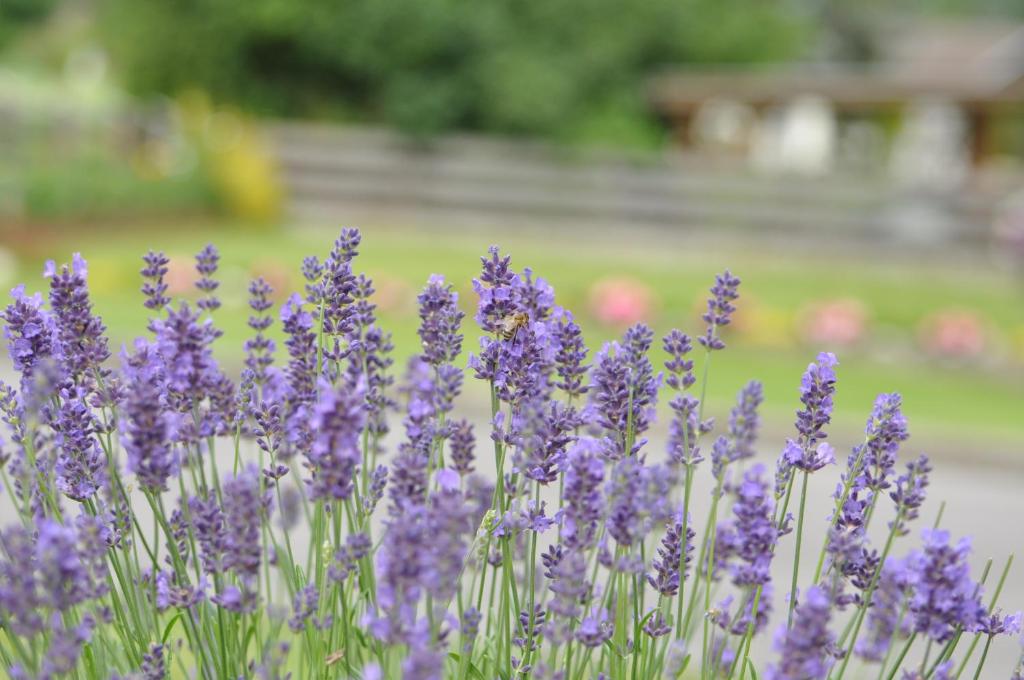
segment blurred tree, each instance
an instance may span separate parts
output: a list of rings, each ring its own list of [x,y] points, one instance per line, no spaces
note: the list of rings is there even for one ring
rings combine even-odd
[[[803,14],[780,0],[534,0],[226,0],[107,0],[100,11],[106,40],[130,87],[140,93],[169,93],[196,86],[213,94],[219,104],[230,103],[270,115],[340,117],[386,122],[422,136],[449,129],[478,129],[579,139],[615,135],[613,141],[645,144],[656,138],[650,115],[642,102],[645,75],[669,64],[743,62],[786,58],[802,51],[812,31]]]
[[[3,0],[0,4],[0,48],[4,47],[9,40],[16,35],[18,31],[28,26],[38,23],[47,18],[59,0]]]

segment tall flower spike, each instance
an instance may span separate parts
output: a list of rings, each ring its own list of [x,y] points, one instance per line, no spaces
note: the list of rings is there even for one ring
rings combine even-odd
[[[310,485],[312,499],[346,500],[352,492],[354,475],[362,457],[360,446],[360,435],[365,422],[364,389],[362,383],[354,390],[333,387],[325,378],[320,378],[319,399],[315,406],[312,422],[314,438],[309,457],[313,475]]]
[[[927,529],[923,531],[924,549],[911,562],[916,582],[909,608],[914,620],[914,631],[926,635],[939,644],[946,642],[961,628],[968,631],[976,630],[985,614],[985,610],[980,601],[978,585],[970,578],[968,559],[971,543],[965,538],[954,546],[949,545],[950,536],[947,531]]]
[[[686,570],[692,560],[693,544],[695,533],[691,526],[687,526],[686,539],[682,540],[682,526],[681,517],[677,517],[667,525],[665,534],[657,551],[658,557],[652,564],[654,572],[647,576],[648,583],[660,594],[667,597],[676,596],[680,583],[686,579]],[[685,549],[684,573],[680,574],[679,568],[683,555],[684,545]]]
[[[248,325],[255,335],[245,341],[244,348],[246,353],[245,366],[252,371],[257,385],[261,385],[267,380],[267,371],[272,364],[275,347],[274,341],[267,337],[265,333],[272,324],[273,320],[271,315],[267,313],[273,305],[269,297],[274,289],[261,277],[252,281],[249,287],[249,303],[252,313],[248,319]]]
[[[797,411],[796,427],[798,434],[797,440],[787,439],[779,464],[780,473],[787,479],[791,469],[795,468],[810,472],[816,471],[827,465],[835,462],[834,449],[824,442],[827,435],[823,428],[831,422],[836,376],[834,369],[838,362],[832,353],[823,352],[818,355],[816,362],[810,364],[802,377],[800,398],[803,408]]]
[[[91,384],[93,370],[101,370],[102,365],[110,356],[107,339],[104,335],[106,329],[99,317],[92,314],[92,307],[86,283],[87,271],[86,261],[76,252],[71,267],[64,265],[59,269],[51,261],[46,264],[45,273],[51,279],[49,296],[50,306],[55,319],[57,347],[59,351],[59,363],[71,380]]]
[[[912,584],[912,574],[904,561],[889,556],[883,566],[867,617],[867,635],[858,640],[855,651],[864,658],[871,661],[882,661],[890,647],[890,641],[905,638],[910,632],[910,620],[904,613],[906,597]]]
[[[905,535],[907,531],[906,524],[919,516],[919,509],[924,502],[929,481],[931,466],[927,456],[922,455],[917,459],[907,464],[907,471],[896,480],[896,488],[889,494],[896,506],[897,519],[893,521],[898,535]]]
[[[11,290],[11,296],[15,300],[0,313],[0,318],[5,322],[4,333],[8,341],[9,354],[14,368],[22,374],[23,381],[30,379],[37,364],[49,358],[53,353],[54,335],[53,321],[50,315],[43,307],[42,294],[27,295],[22,284]]]
[[[95,423],[84,388],[73,386],[60,390],[60,404],[53,427],[55,432],[58,451],[55,468],[56,484],[59,491],[74,500],[82,502],[92,499],[107,481],[105,457],[95,435]]]
[[[207,312],[212,312],[220,307],[221,303],[215,292],[219,286],[219,282],[212,278],[217,270],[220,256],[217,250],[212,244],[208,244],[196,256],[196,270],[199,276],[195,286],[203,294],[197,304],[199,308]]]
[[[500,257],[497,246],[490,246],[489,257],[481,257],[482,271],[480,278],[473,280],[473,287],[479,298],[477,313],[475,319],[485,333],[499,333],[505,318],[517,310],[511,287],[518,277],[509,268],[511,256]]]
[[[144,306],[150,310],[161,310],[167,306],[171,300],[166,294],[168,287],[165,278],[168,271],[169,258],[162,252],[151,251],[142,257],[145,265],[139,272],[144,280],[141,291],[145,297]]]
[[[122,416],[120,420],[122,440],[127,456],[129,470],[135,474],[144,488],[156,494],[166,490],[168,480],[177,468],[177,458],[172,448],[174,420],[165,409],[162,397],[165,384],[161,363],[155,347],[139,339],[133,354],[124,353],[122,359],[125,367],[124,372],[128,382],[126,396],[122,404]]]
[[[590,548],[596,539],[598,523],[602,516],[604,509],[601,487],[604,477],[604,466],[597,452],[598,446],[592,439],[583,438],[569,452],[564,480],[561,539],[568,547],[583,550]]]
[[[677,329],[672,329],[663,339],[662,346],[664,351],[669,357],[664,364],[668,374],[665,382],[673,389],[678,391],[685,390],[692,386],[696,380],[693,373],[694,363],[688,356],[692,349],[692,344],[689,336]]]
[[[891,487],[889,479],[895,466],[900,443],[909,438],[906,419],[901,410],[902,404],[901,396],[896,393],[878,395],[865,430],[866,439],[864,444],[853,451],[850,462],[851,466],[863,451],[862,462],[854,487],[870,489],[874,494]]]
[[[234,572],[245,581],[251,583],[258,578],[261,559],[261,540],[260,533],[261,519],[265,512],[264,501],[260,493],[260,480],[258,471],[255,466],[250,465],[242,470],[237,476],[230,478],[223,483],[224,509],[226,532],[225,544],[226,548],[223,560],[224,567]]]
[[[753,457],[756,453],[755,449],[760,423],[758,409],[763,401],[763,385],[758,381],[752,380],[742,388],[737,398],[737,404],[731,411],[728,423],[728,430],[731,441],[731,448],[730,457],[733,462]]]
[[[780,530],[773,521],[774,505],[766,478],[764,465],[757,464],[745,473],[737,491],[737,499],[733,506],[733,520],[721,533],[721,555],[732,557],[730,567],[734,583],[738,586],[765,585],[770,581],[770,568]]]
[[[781,625],[775,646],[782,655],[778,665],[769,667],[766,676],[769,680],[818,680],[826,677],[832,664],[832,659],[842,653],[836,648],[834,635],[828,630],[831,603],[825,591],[820,586],[811,586],[796,609],[793,625],[788,631]]]
[[[463,337],[459,331],[464,314],[458,307],[458,295],[442,276],[434,274],[430,276],[427,285],[418,297],[419,306],[420,326],[418,333],[422,344],[424,361],[434,366],[453,362],[460,355]]]
[[[555,370],[559,378],[555,386],[560,389],[571,398],[582,396],[588,390],[583,381],[583,377],[587,374],[588,367],[585,362],[588,351],[584,343],[581,329],[575,322],[571,313],[566,310],[557,310],[554,315],[555,327],[554,333],[556,345]]]
[[[707,310],[702,316],[703,320],[708,324],[704,335],[698,338],[698,342],[710,351],[725,349],[725,344],[719,336],[719,329],[729,324],[736,309],[732,303],[739,297],[738,290],[740,279],[734,276],[727,270],[715,276],[715,285],[710,289],[711,295],[707,304]]]

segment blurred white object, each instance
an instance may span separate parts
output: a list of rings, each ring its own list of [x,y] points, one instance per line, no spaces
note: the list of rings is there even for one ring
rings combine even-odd
[[[755,141],[751,150],[751,161],[756,168],[769,171],[778,171],[809,175],[820,175],[828,173],[832,169],[835,157],[837,127],[833,108],[827,100],[820,96],[800,96],[784,107],[770,111],[763,117],[756,130]]]
[[[713,151],[735,151],[747,148],[750,142],[751,135],[756,124],[756,114],[752,107],[733,100],[713,99],[701,104],[696,113],[691,130],[694,143],[699,147]]]
[[[964,114],[956,105],[941,100],[920,101],[912,105],[905,114],[903,125],[893,145],[890,166],[890,172],[895,182],[903,189],[943,192],[960,187],[967,178],[971,165],[967,136],[967,124]]]

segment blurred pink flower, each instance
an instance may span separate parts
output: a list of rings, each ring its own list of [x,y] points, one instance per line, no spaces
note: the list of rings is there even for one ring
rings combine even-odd
[[[984,351],[986,344],[985,324],[978,314],[970,310],[950,309],[936,312],[923,319],[918,330],[919,340],[926,351],[936,355],[948,357],[975,357]]]
[[[634,279],[620,278],[601,279],[592,285],[589,294],[589,308],[594,317],[600,322],[606,325],[619,327],[628,326],[651,317],[655,302],[654,294],[648,285]]]
[[[168,287],[167,294],[173,298],[178,296],[187,295],[194,292],[194,285],[198,277],[196,272],[194,258],[188,255],[173,254],[169,255],[168,271],[165,278]]]
[[[847,298],[814,302],[807,306],[799,315],[798,328],[799,337],[803,342],[814,345],[849,346],[861,342],[866,334],[868,322],[868,310],[862,302],[856,299]]]

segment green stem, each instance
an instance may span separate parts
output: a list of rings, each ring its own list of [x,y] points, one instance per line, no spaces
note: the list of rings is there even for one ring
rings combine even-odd
[[[802,538],[809,473],[807,470],[804,470],[802,483],[801,494],[795,542],[795,552],[791,583],[789,609],[787,621],[787,630],[792,628],[792,624],[797,595],[798,576],[800,561]]]

